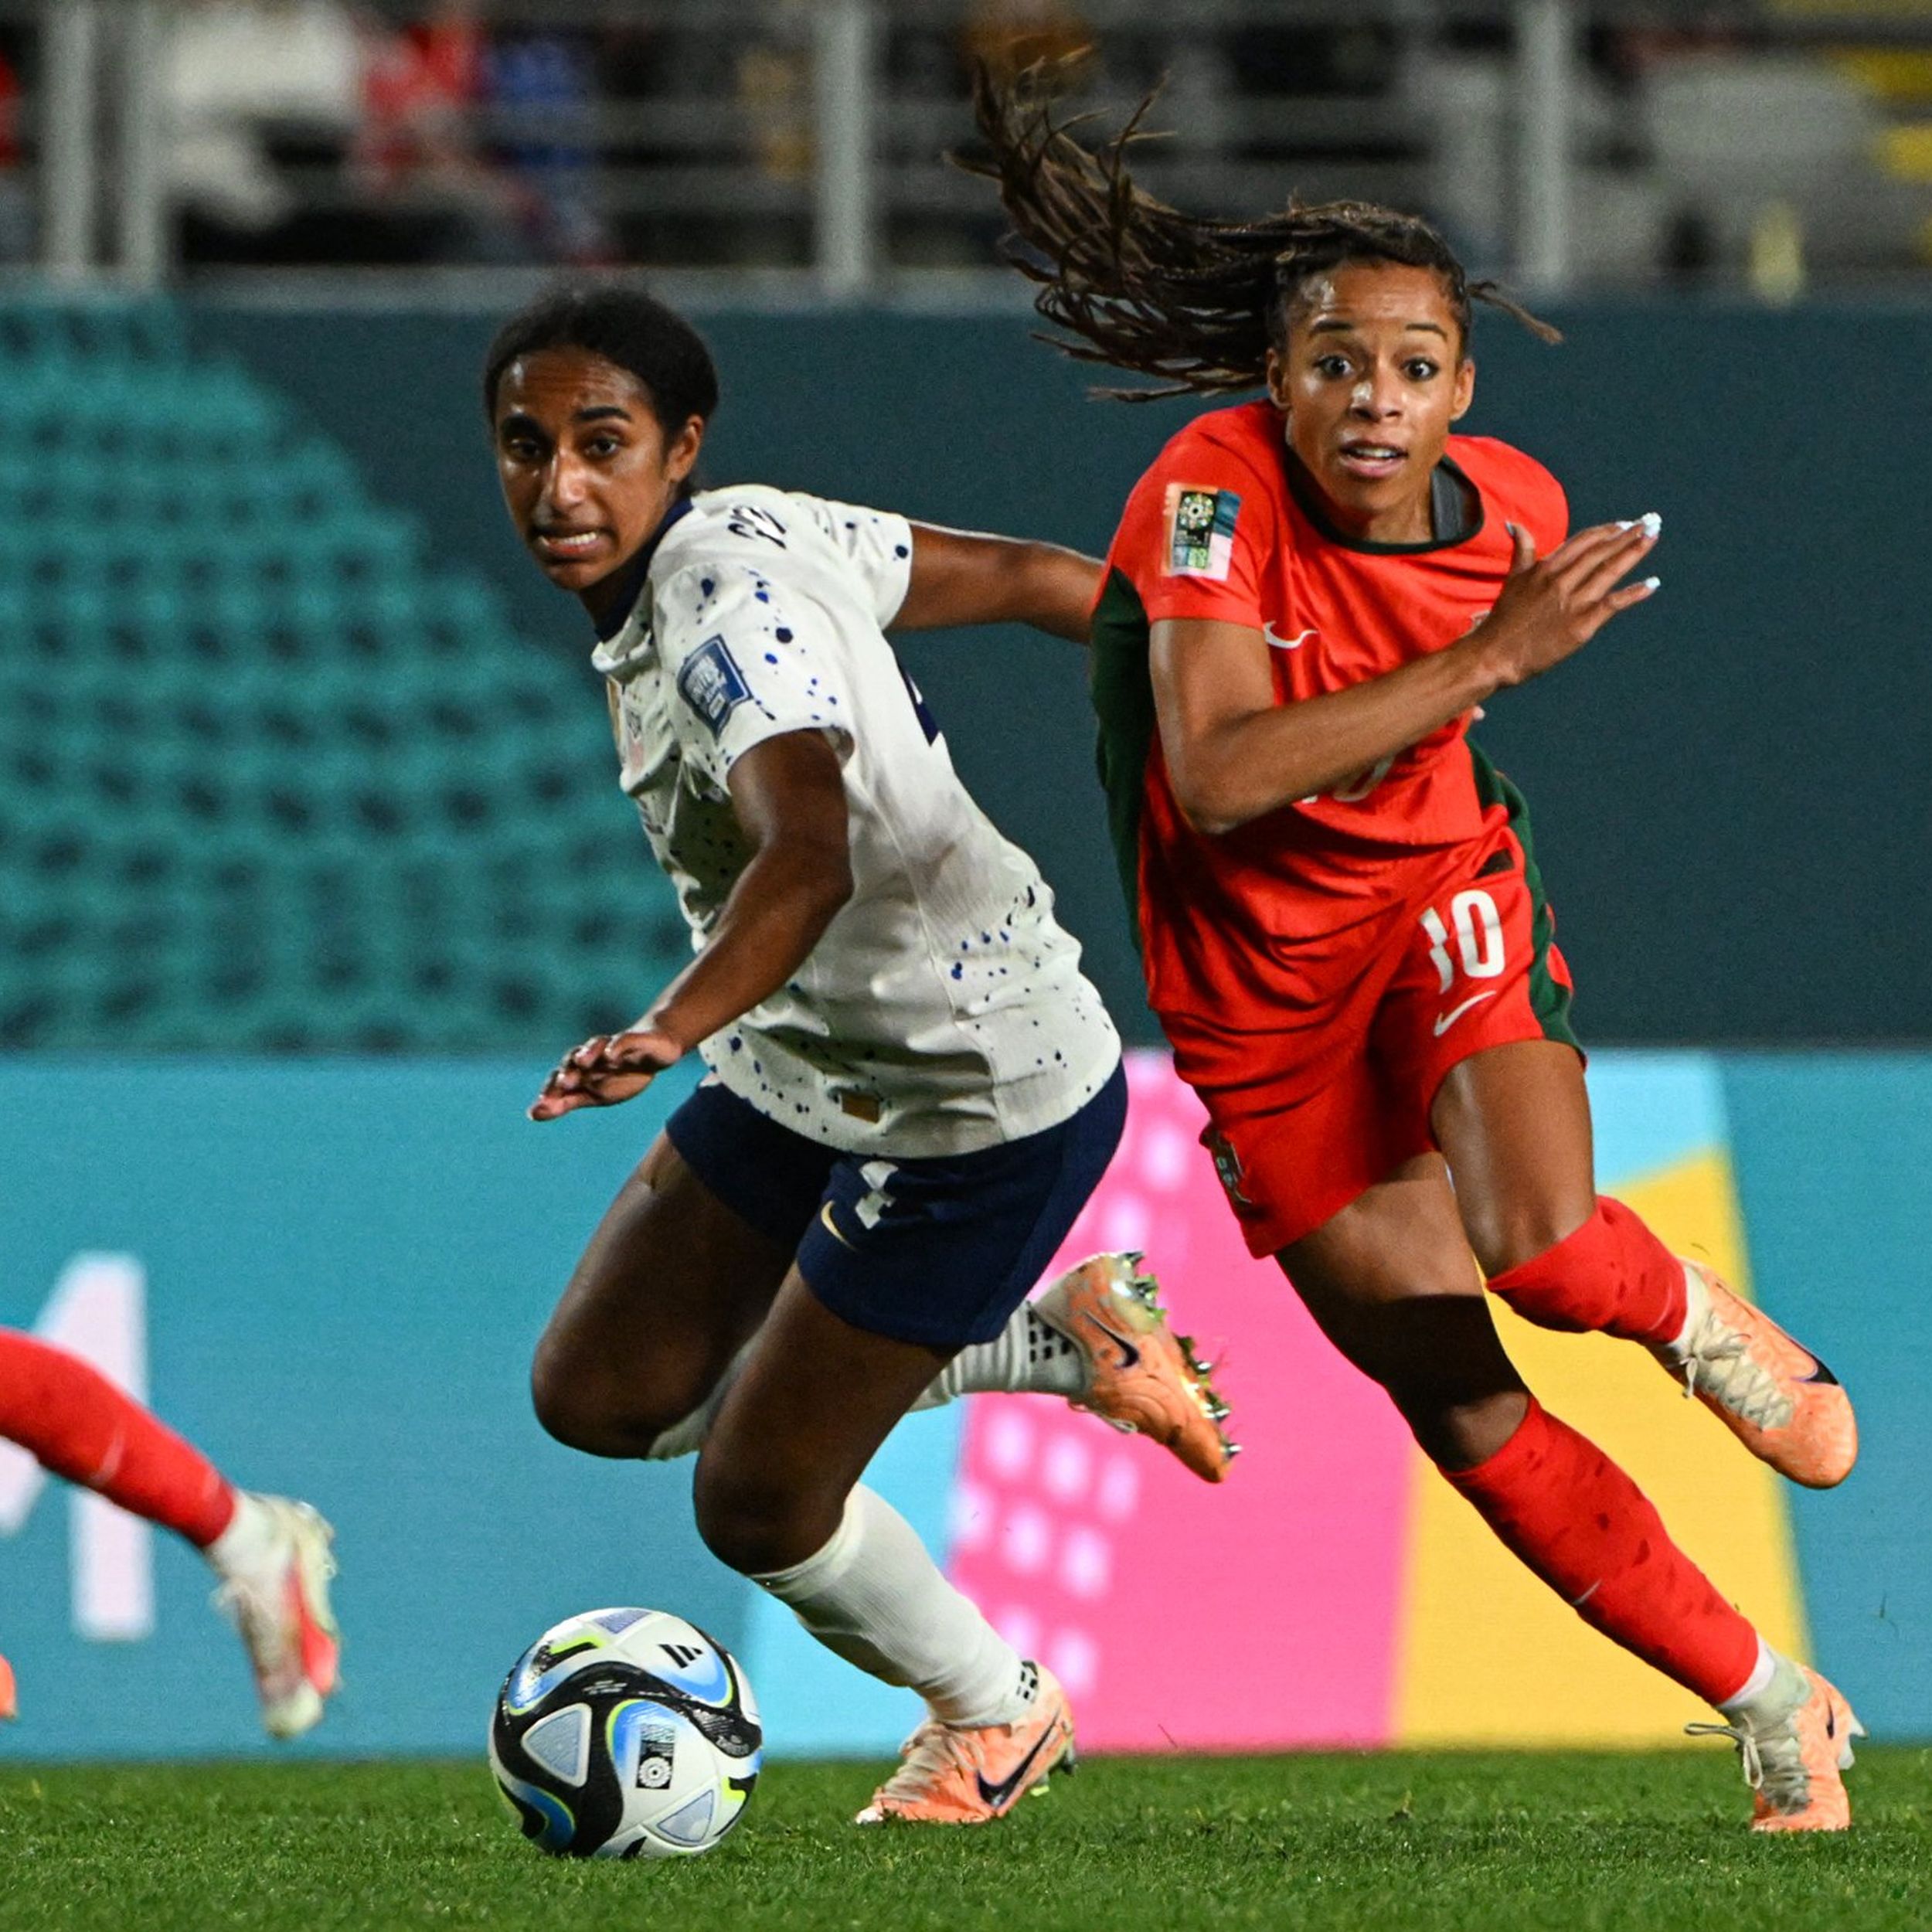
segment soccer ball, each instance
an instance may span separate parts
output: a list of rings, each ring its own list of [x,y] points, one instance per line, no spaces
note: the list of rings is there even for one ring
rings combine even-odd
[[[685,1621],[660,1611],[609,1607],[575,1615],[544,1633],[514,1665],[499,1692],[491,1727],[489,1757],[499,1791],[518,1816],[525,1835],[547,1852],[580,1857],[628,1858],[691,1856],[714,1846],[742,1816],[760,1770],[763,1736],[750,1686],[730,1654]]]

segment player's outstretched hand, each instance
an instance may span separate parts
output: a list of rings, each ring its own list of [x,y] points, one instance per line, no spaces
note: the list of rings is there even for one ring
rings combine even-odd
[[[1533,541],[1522,526],[1509,526],[1515,550],[1511,574],[1490,614],[1474,628],[1470,641],[1501,687],[1520,684],[1559,664],[1587,643],[1613,616],[1652,595],[1659,585],[1655,577],[1629,584],[1622,580],[1647,558],[1658,538],[1661,520],[1652,512],[1634,521],[1597,526],[1575,533],[1543,559],[1536,558]]]
[[[646,1089],[657,1074],[680,1058],[685,1049],[666,1035],[653,1029],[641,1028],[610,1036],[593,1036],[567,1054],[552,1072],[527,1113],[533,1121],[549,1121],[583,1107],[613,1106],[634,1097]]]

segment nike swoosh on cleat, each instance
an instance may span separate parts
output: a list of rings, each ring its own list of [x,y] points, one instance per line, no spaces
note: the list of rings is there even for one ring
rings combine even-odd
[[[1447,1012],[1439,1016],[1434,1022],[1434,1032],[1435,1036],[1440,1038],[1465,1013],[1475,1005],[1495,996],[1494,992],[1486,992],[1471,997]]]
[[[1123,1370],[1131,1370],[1138,1366],[1141,1359],[1141,1352],[1128,1340],[1110,1328],[1097,1317],[1089,1315],[1091,1325],[1113,1342],[1121,1351],[1121,1359],[1117,1366]]]
[[[1012,1774],[996,1786],[989,1784],[982,1773],[976,1774],[978,1791],[982,1801],[996,1813],[1012,1801],[1019,1786],[1039,1753],[1054,1735],[1054,1728],[1049,1726]]]

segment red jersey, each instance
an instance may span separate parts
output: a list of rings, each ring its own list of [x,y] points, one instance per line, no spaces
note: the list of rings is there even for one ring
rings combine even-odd
[[[1325,526],[1311,485],[1292,476],[1279,412],[1264,401],[1204,413],[1174,437],[1132,492],[1110,553],[1108,575],[1094,614],[1093,682],[1114,832],[1138,923],[1152,1005],[1162,1018],[1226,1034],[1267,1031],[1301,1002],[1296,944],[1341,934],[1400,894],[1413,861],[1483,835],[1486,812],[1462,718],[1328,793],[1294,803],[1219,837],[1195,833],[1175,802],[1155,727],[1148,661],[1149,627],[1162,618],[1219,620],[1259,630],[1269,643],[1276,702],[1286,704],[1357,684],[1458,641],[1494,603],[1512,566],[1511,522],[1524,526],[1543,555],[1566,536],[1568,511],[1560,486],[1535,460],[1492,438],[1451,437],[1440,475],[1464,503],[1466,535],[1410,546],[1355,543]]]

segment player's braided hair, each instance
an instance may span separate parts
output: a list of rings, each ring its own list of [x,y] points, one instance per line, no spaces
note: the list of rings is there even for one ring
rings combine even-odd
[[[1148,94],[1116,136],[1090,151],[1069,131],[1079,121],[1056,119],[1052,105],[1067,63],[1043,63],[1008,81],[979,66],[973,83],[976,120],[990,155],[954,157],[962,168],[994,180],[1015,231],[1007,259],[1039,288],[1034,306],[1049,322],[1081,339],[1043,337],[1068,355],[1164,379],[1164,387],[1104,392],[1124,400],[1247,390],[1264,382],[1267,350],[1285,348],[1289,318],[1309,277],[1346,264],[1389,261],[1437,273],[1466,343],[1474,301],[1500,309],[1548,342],[1561,337],[1488,280],[1471,281],[1444,239],[1424,219],[1366,202],[1291,202],[1281,213],[1247,223],[1187,215],[1152,197],[1132,181],[1126,161],[1155,97]]]

